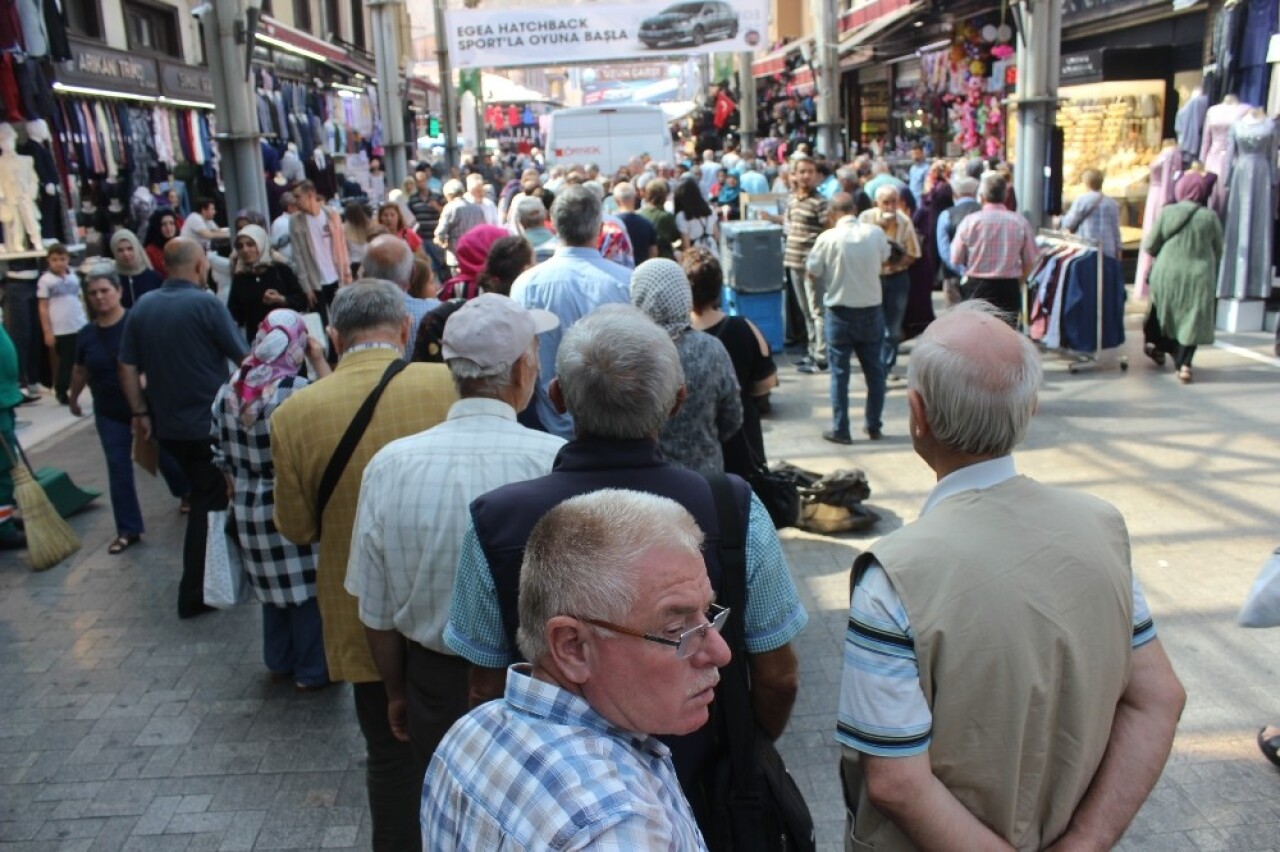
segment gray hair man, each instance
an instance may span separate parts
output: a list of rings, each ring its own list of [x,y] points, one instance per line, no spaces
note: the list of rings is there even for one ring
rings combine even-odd
[[[530,243],[534,250],[535,262],[541,263],[553,256],[560,243],[556,236],[547,226],[548,213],[540,197],[532,196],[521,199],[514,207],[515,222],[519,233]]]
[[[573,413],[577,437],[561,449],[550,475],[502,487],[473,501],[471,508],[473,546],[463,547],[445,639],[449,646],[474,664],[473,701],[500,697],[508,666],[520,660],[516,630],[523,622],[516,603],[522,556],[534,526],[545,513],[566,498],[604,488],[626,488],[673,499],[691,514],[706,537],[706,573],[714,589],[720,588],[719,529],[711,487],[706,477],[667,462],[658,447],[658,433],[686,395],[679,355],[668,333],[630,306],[606,305],[578,322],[564,337],[549,395],[557,409]],[[797,689],[797,663],[790,644],[807,621],[769,515],[744,481],[730,475],[735,505],[746,536],[747,610],[744,614],[745,646],[732,651],[748,655],[755,720],[770,737],[777,738],[785,728]],[[675,764],[683,788],[698,814],[707,813],[700,770],[716,731],[703,729],[676,739]]]
[[[512,285],[511,298],[525,307],[552,311],[560,320],[560,328],[540,336],[541,376],[531,413],[543,429],[568,440],[574,434],[572,417],[554,407],[547,392],[554,375],[556,357],[561,337],[581,318],[602,305],[629,302],[630,270],[604,258],[596,247],[602,220],[601,202],[591,191],[582,186],[568,185],[556,196],[551,213],[560,244],[552,257],[521,274]]]
[[[455,573],[473,499],[499,486],[547,474],[564,440],[520,425],[515,418],[532,397],[538,374],[537,335],[558,325],[555,315],[542,311],[527,311],[503,295],[481,294],[450,316],[443,333],[443,354],[459,396],[444,422],[421,433],[392,442],[377,453],[364,471],[344,588],[359,600],[359,615],[386,690],[392,730],[399,739],[410,741],[419,760],[427,762],[447,729],[468,709],[468,662],[449,649],[443,639]]]
[[[980,186],[982,209],[968,215],[958,229],[951,246],[950,262],[953,267],[965,266],[965,274],[960,286],[962,299],[982,299],[990,302],[1002,312],[1010,325],[1017,328],[1022,307],[1022,283],[1034,264],[1037,254],[1034,229],[1027,220],[1004,206],[1007,189],[1006,180],[998,173],[990,172],[983,175]]]
[[[503,214],[503,221],[509,226],[517,224],[517,208],[520,202],[526,199],[540,198],[541,183],[540,174],[536,169],[528,168],[521,173],[519,184],[519,191],[508,200],[504,201],[499,212]]]
[[[440,304],[439,300],[432,298],[415,298],[409,294],[414,266],[414,254],[403,239],[395,235],[383,234],[370,241],[360,269],[362,277],[391,281],[401,289],[405,306],[410,322],[408,338],[404,352],[405,357],[409,357],[413,351],[419,326],[424,316]]]
[[[960,226],[968,216],[979,211],[983,205],[977,200],[978,180],[962,173],[952,181],[954,204],[939,215],[935,237],[939,256],[943,264],[944,294],[948,306],[953,306],[962,300],[958,283],[965,273],[963,265],[954,267],[951,263],[951,247]],[[929,235],[922,235],[926,240]]]
[[[401,358],[410,331],[401,288],[387,281],[363,279],[339,290],[331,308],[329,334],[340,359],[332,375],[296,393],[272,415],[271,447],[276,479],[274,521],[281,534],[297,544],[320,542],[316,584],[330,678],[352,683],[356,714],[367,748],[366,770],[375,850],[419,850],[418,793],[426,766],[390,728],[387,695],[358,614],[357,600],[343,589],[362,473],[375,453],[394,440],[423,431],[444,421],[456,394],[445,364],[406,363]],[[379,387],[375,415],[364,430],[335,484],[325,494],[325,473],[360,406]]]
[[[616,217],[625,226],[632,246],[634,258],[638,265],[644,261],[658,256],[657,231],[652,223],[637,212],[638,194],[633,184],[623,181],[615,185],[612,194],[618,209]]]
[[[485,224],[498,225],[502,221],[495,203],[488,197],[485,180],[481,174],[473,172],[466,177],[466,187],[468,200],[475,205],[479,205],[483,212]]]
[[[1119,259],[1121,243],[1118,203],[1102,193],[1105,175],[1100,169],[1090,168],[1083,171],[1081,181],[1084,191],[1075,198],[1067,212],[1061,217],[1061,228],[1097,243],[1105,256]]]
[[[459,239],[474,227],[489,223],[487,209],[484,204],[476,202],[466,191],[461,181],[451,179],[443,185],[443,193],[447,201],[440,213],[439,221],[434,232],[434,241],[436,245],[446,249],[446,262],[449,267],[457,267],[455,253]],[[483,182],[481,182],[481,191],[483,194]]]
[[[892,369],[896,364],[898,349],[902,336],[910,289],[909,267],[923,255],[920,240],[910,217],[900,209],[900,200],[906,189],[883,183],[874,193],[876,207],[861,214],[860,221],[881,228],[889,239],[893,250],[891,257],[881,266],[882,305],[884,314],[885,336],[882,352],[882,364],[886,379],[890,379]],[[867,428],[866,432],[875,440],[878,436],[878,431]]]
[[[939,479],[916,521],[882,539],[856,560],[837,731],[853,846],[883,849],[1112,848],[1160,777],[1186,697],[1158,639],[1129,558],[1130,544],[1123,519],[1114,507],[1093,497],[1018,476],[1011,453],[1024,437],[1035,409],[1041,373],[1039,354],[1030,342],[1001,322],[995,307],[970,301],[939,317],[917,341],[908,372],[909,422],[914,449]],[[940,542],[945,542],[947,570],[938,571]]]
[[[530,533],[518,589],[519,647],[530,663],[511,666],[503,697],[474,710],[447,735],[432,760],[423,793],[422,828],[424,843],[442,851],[496,848],[511,840],[522,848],[707,849],[688,802],[680,792],[670,752],[653,734],[683,735],[706,725],[721,667],[728,664],[731,652],[719,632],[728,618],[741,616],[716,605],[699,548],[704,537],[690,514],[673,500],[633,491],[607,489],[571,498],[549,510]]]

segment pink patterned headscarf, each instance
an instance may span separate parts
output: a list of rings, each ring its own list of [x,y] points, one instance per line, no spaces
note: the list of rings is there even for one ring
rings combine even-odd
[[[303,362],[308,338],[305,322],[301,315],[290,309],[277,309],[271,311],[261,323],[251,350],[232,380],[233,395],[228,401],[234,411],[247,423],[258,417],[263,403],[262,397],[270,391],[280,379],[297,374]]]

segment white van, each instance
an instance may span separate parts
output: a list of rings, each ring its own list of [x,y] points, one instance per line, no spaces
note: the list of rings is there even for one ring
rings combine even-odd
[[[620,104],[612,106],[603,105],[561,109],[551,113],[545,156],[548,165],[597,164],[602,174],[612,174],[625,165],[631,157],[646,153],[655,161],[673,162],[674,148],[664,111],[658,106],[635,104]]]

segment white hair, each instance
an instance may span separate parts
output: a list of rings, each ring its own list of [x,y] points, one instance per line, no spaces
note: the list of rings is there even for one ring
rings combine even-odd
[[[892,198],[897,199],[900,195],[898,190],[895,186],[888,184],[879,186],[875,193],[875,200],[877,203],[884,199]]]
[[[973,359],[972,354],[950,346],[927,333],[916,340],[908,368],[908,387],[921,395],[930,431],[947,447],[970,456],[1005,456],[1025,438],[1036,404],[1042,373],[1040,354],[1027,338],[1017,334],[1020,356],[1016,361],[994,364],[985,359]],[[1003,321],[1002,312],[981,298],[960,303],[949,311],[981,313]]]

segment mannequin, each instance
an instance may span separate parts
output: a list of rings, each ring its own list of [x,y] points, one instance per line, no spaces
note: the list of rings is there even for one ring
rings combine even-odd
[[[327,199],[334,198],[337,194],[337,184],[335,170],[333,163],[327,156],[322,145],[316,145],[313,150],[312,156],[304,163],[306,177],[313,182],[322,196]]]
[[[1146,237],[1155,224],[1161,209],[1173,199],[1174,174],[1181,168],[1183,153],[1179,147],[1178,141],[1174,139],[1165,139],[1161,153],[1153,161],[1150,167],[1150,180],[1143,220],[1143,237],[1145,242]],[[1144,298],[1147,290],[1147,276],[1154,259],[1144,251],[1139,254],[1134,295],[1138,298]]]
[[[306,179],[305,169],[299,156],[297,147],[294,142],[288,142],[286,150],[281,158],[281,172],[287,183],[294,183]]]
[[[1224,249],[1218,280],[1219,298],[1244,299],[1264,298],[1270,293],[1272,280],[1272,227],[1278,178],[1276,125],[1261,108],[1251,107],[1230,130],[1229,148],[1232,158],[1228,180],[1230,184],[1224,232]]]
[[[8,124],[0,124],[0,221],[5,228],[5,250],[12,253],[27,251],[29,239],[33,247],[39,247],[39,212],[36,205],[39,192],[39,184],[33,157],[16,154],[16,131]]]
[[[66,241],[66,232],[58,189],[59,177],[55,160],[50,149],[50,133],[47,123],[41,118],[26,124],[27,140],[16,147],[18,154],[32,157],[42,190],[37,201],[41,219],[41,236],[47,240]]]
[[[1230,129],[1249,109],[1248,105],[1241,104],[1235,95],[1227,95],[1221,103],[1209,108],[1206,114],[1199,159],[1204,163],[1206,172],[1217,174],[1218,180],[1207,205],[1221,216],[1225,215],[1228,193],[1227,179],[1230,169],[1230,154],[1228,150],[1228,140]]]

